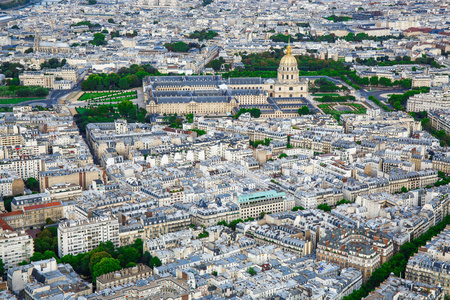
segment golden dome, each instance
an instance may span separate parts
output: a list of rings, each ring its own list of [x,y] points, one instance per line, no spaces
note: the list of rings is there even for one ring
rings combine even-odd
[[[280,66],[298,66],[297,61],[293,55],[292,54],[292,50],[290,44],[289,44],[286,49],[286,55],[282,57],[280,62]]]

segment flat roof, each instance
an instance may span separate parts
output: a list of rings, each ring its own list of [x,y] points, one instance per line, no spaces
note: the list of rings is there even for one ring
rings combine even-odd
[[[282,197],[286,196],[285,192],[278,192],[274,190],[269,190],[271,191],[265,191],[246,194],[245,194],[238,196],[238,202],[241,203],[258,200],[266,198]]]

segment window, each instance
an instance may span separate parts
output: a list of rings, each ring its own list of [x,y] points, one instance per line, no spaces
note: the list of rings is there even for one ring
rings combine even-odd
[[[292,95],[291,93],[289,97],[292,97]]]
[[[282,75],[282,79],[284,79],[284,75]]]
[[[280,86],[279,91],[281,91],[281,87]]]
[[[289,90],[292,91],[293,89],[293,87],[289,87]]]

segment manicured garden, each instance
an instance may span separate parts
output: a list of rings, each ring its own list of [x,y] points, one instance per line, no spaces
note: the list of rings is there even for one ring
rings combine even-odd
[[[80,101],[87,101],[91,103],[94,102],[119,102],[123,100],[129,100],[136,99],[137,95],[137,91],[128,91],[126,92],[120,91],[116,92],[99,92],[85,93],[77,100]]]
[[[366,113],[366,109],[363,105],[359,104],[352,103],[338,104],[332,103],[330,104],[322,104],[318,106],[325,114],[329,114],[333,116],[335,119],[339,121],[341,115],[346,114],[364,114]]]

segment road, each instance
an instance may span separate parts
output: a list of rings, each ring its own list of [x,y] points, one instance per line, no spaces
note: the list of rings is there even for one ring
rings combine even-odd
[[[22,102],[15,104],[0,104],[0,106],[22,106],[26,105],[33,106],[38,106],[49,107],[58,103],[59,99],[75,91],[79,91],[81,90],[80,83],[77,83],[72,89],[68,90],[56,90],[50,91],[50,94],[44,99],[38,100],[34,100]]]

